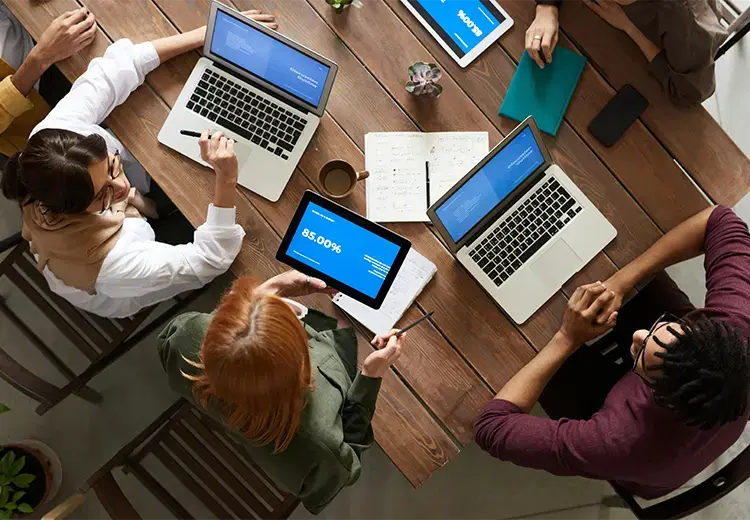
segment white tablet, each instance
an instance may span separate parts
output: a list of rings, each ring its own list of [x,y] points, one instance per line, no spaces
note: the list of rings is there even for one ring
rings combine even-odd
[[[513,25],[513,21],[503,9],[493,0],[400,0],[402,2],[461,67],[466,67]]]

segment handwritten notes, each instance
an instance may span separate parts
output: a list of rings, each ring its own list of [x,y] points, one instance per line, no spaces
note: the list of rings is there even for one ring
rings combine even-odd
[[[427,222],[426,209],[436,201],[488,153],[488,134],[484,132],[458,132],[436,133],[395,132],[391,133],[370,133],[365,136],[366,167],[370,174],[366,186],[368,218],[378,222]]]
[[[437,269],[435,265],[415,250],[410,248],[404,263],[400,269],[380,309],[373,309],[347,296],[340,293],[333,299],[335,304],[374,333],[381,334],[390,331],[436,273]]]

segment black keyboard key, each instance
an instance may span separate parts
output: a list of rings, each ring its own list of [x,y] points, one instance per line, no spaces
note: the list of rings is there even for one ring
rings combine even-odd
[[[229,105],[228,101],[224,100],[223,99],[220,103],[220,106],[225,109],[229,107]]]
[[[265,148],[268,148],[269,142],[267,140],[263,139],[261,142],[261,146]]]
[[[199,102],[200,100],[200,96],[196,95],[198,94],[193,93],[190,98],[191,101],[195,102]]]
[[[293,125],[296,129],[300,131],[304,130],[305,126],[305,125],[298,121],[295,121]]]
[[[516,259],[514,259],[511,264],[511,268],[512,267],[514,271],[521,267],[522,263],[520,260]]]
[[[281,148],[276,148],[274,152],[276,156],[281,156],[283,152],[283,149]]]
[[[284,149],[289,152],[292,152],[293,150],[293,146],[290,144],[284,141],[279,140],[278,145]]]
[[[208,119],[212,121],[217,121],[218,115],[214,112],[210,112],[208,116]]]
[[[484,266],[488,264],[489,260],[486,258],[482,258],[478,263],[478,264],[480,268],[484,268]]]
[[[198,82],[198,87],[202,88],[203,89],[207,89],[209,85],[206,81],[202,81],[202,80]]]
[[[234,123],[223,117],[218,117],[216,122],[228,130],[233,132],[246,139],[251,139],[251,134],[244,129]]]
[[[261,139],[257,135],[253,135],[251,141],[255,144],[259,144],[261,143]]]
[[[285,160],[286,160],[290,157],[288,155],[284,154],[282,154],[282,158]]]
[[[192,110],[195,103],[192,101],[188,101],[187,105],[187,109],[190,110]]]
[[[208,115],[209,111],[207,110],[209,109],[203,108],[200,113],[204,117]]]
[[[521,262],[525,262],[545,244],[553,237],[550,234],[545,232],[521,255],[520,260]]]

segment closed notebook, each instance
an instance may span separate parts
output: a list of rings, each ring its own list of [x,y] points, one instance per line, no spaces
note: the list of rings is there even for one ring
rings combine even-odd
[[[578,54],[558,46],[553,53],[552,61],[541,69],[531,58],[526,51],[523,55],[498,114],[521,122],[529,116],[533,116],[536,123],[541,130],[551,135],[556,135],[586,62],[586,58]]]

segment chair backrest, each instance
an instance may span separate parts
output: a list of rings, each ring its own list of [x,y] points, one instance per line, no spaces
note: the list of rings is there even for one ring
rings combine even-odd
[[[730,462],[720,470],[703,482],[676,496],[644,508],[639,505],[632,495],[618,486],[613,486],[619,495],[626,503],[638,519],[658,519],[663,520],[670,519],[679,519],[703,509],[726,495],[750,478],[750,446],[748,446]]]

